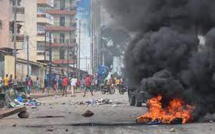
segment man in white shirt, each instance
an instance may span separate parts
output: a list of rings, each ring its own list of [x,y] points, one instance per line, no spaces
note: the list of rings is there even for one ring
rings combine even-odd
[[[76,96],[75,93],[76,86],[77,80],[77,78],[73,76],[71,79],[70,83],[71,87],[71,93],[72,93],[71,97],[75,97]]]

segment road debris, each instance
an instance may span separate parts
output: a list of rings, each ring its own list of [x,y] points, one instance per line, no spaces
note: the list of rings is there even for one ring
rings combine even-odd
[[[112,107],[119,107],[115,104],[113,104]]]
[[[94,100],[96,99],[91,99],[87,101],[84,103],[83,101],[79,102],[77,102],[74,104],[81,105],[95,106],[104,105],[112,105],[113,103],[113,106],[120,105],[118,104],[123,104],[123,103],[116,100],[112,101],[114,100],[108,99],[98,98],[100,99]]]
[[[54,128],[50,128],[45,131],[51,132],[55,131],[52,129]]]
[[[170,132],[176,132],[176,131],[173,127],[172,129],[171,127]]]
[[[18,114],[19,119],[20,118],[28,118],[29,116],[29,112],[25,111],[21,112]]]
[[[88,110],[81,115],[85,117],[90,117],[94,115],[94,113],[92,111]]]
[[[65,118],[65,116],[38,116],[35,118]]]

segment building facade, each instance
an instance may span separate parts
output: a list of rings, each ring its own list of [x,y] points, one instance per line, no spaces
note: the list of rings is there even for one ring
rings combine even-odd
[[[49,33],[45,33],[47,32],[45,30],[46,26],[50,26],[54,24],[54,17],[47,13],[45,12],[54,6],[54,0],[38,0],[37,3],[37,61],[40,62],[44,63],[48,63],[49,59],[49,53],[46,49],[49,44],[50,40],[49,37]],[[51,43],[53,43],[53,37],[51,37]]]
[[[53,43],[51,46],[51,50],[49,49],[53,53],[51,54],[52,58],[52,63],[56,65],[55,72],[62,73],[75,73],[77,66],[77,57],[76,32],[76,12],[77,14],[76,7],[76,0],[54,0],[54,7],[51,9],[46,11],[46,12],[54,17],[54,24],[52,27],[51,25],[46,27],[46,32],[51,34],[53,38]]]
[[[5,67],[1,74],[11,74],[14,76],[16,75],[17,79],[20,81],[28,74],[27,57],[27,43],[29,46],[29,75],[34,79],[36,79],[36,77],[40,77],[42,82],[43,81],[44,75],[44,64],[37,63],[37,27],[37,6],[38,0],[2,0],[4,1],[0,1],[0,54],[3,55],[1,59],[1,68]],[[16,45],[16,61],[11,59],[15,59],[12,55],[14,54],[14,41]],[[15,39],[14,37],[15,29],[14,25],[15,23],[15,19],[16,20],[17,34]],[[16,18],[14,14],[14,13],[16,12]],[[10,65],[10,67],[8,67],[8,62]],[[27,36],[29,37],[27,41]]]
[[[14,17],[13,10],[16,10],[17,12],[17,28],[16,45],[18,50],[22,49],[22,43],[24,39],[24,35],[21,31],[22,25],[23,27],[24,17],[25,9],[23,5],[22,5],[20,0],[19,2],[18,0],[17,5],[15,8],[15,3],[8,0],[3,0],[5,1],[0,1],[0,46],[1,50],[7,51],[8,52],[12,54],[13,53],[12,51],[14,47],[13,37],[14,35]]]
[[[20,0],[18,2],[17,0],[17,5],[15,7],[15,1],[3,0],[5,1],[0,1],[0,58],[0,76],[2,77],[6,74],[13,75],[14,77],[15,73],[15,59],[12,55],[14,54],[14,39],[16,39],[16,51],[19,52],[22,48],[24,39],[24,35],[21,29],[24,23],[24,17],[25,9]],[[15,37],[14,32],[14,20],[15,16],[14,15],[14,11],[16,11],[16,17],[17,22],[16,24],[17,30],[17,34]]]

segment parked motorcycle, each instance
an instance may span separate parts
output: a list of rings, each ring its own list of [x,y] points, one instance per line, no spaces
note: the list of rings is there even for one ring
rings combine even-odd
[[[107,85],[103,84],[105,85],[101,85],[100,87],[100,91],[101,89],[102,94],[109,93],[110,94],[114,94],[115,92],[115,88],[113,86]]]

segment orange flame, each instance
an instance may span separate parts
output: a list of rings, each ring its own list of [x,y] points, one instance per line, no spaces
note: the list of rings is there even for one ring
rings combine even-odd
[[[184,124],[192,120],[192,112],[194,108],[194,107],[189,105],[185,105],[182,99],[175,99],[171,100],[168,106],[164,108],[163,109],[161,101],[163,96],[159,95],[151,99],[147,102],[147,104],[149,107],[149,112],[137,118],[137,122],[140,123],[147,123],[155,121],[159,121],[165,124],[171,124],[174,120],[179,119],[181,119],[183,124]]]

